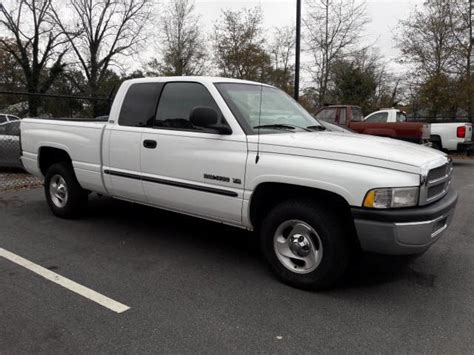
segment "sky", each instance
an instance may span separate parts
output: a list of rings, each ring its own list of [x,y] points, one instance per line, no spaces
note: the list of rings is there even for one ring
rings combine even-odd
[[[404,68],[395,62],[400,53],[396,47],[393,39],[393,35],[397,30],[398,20],[407,18],[415,5],[422,5],[425,0],[366,0],[367,8],[367,14],[370,21],[367,23],[365,32],[363,35],[363,44],[370,45],[378,48],[380,52],[387,60],[388,69],[396,73],[403,73]],[[227,9],[238,9],[246,7],[253,7],[258,6],[262,8],[264,19],[264,26],[268,30],[268,36],[271,36],[270,29],[277,26],[291,25],[295,23],[296,4],[296,0],[195,0],[195,7],[196,13],[200,15],[203,32],[209,33],[212,29],[222,10]],[[305,5],[305,1],[315,1],[313,0],[302,0],[302,9],[304,17]],[[162,4],[173,0],[160,0],[161,5]]]

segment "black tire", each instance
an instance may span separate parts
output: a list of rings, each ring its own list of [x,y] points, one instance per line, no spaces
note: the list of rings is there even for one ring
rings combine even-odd
[[[272,209],[263,220],[260,231],[261,244],[263,253],[271,269],[277,277],[285,283],[298,288],[313,290],[320,290],[334,285],[345,272],[351,258],[352,250],[349,233],[350,229],[338,214],[330,208],[321,206],[309,200],[294,200],[281,203]],[[282,256],[275,250],[274,240],[276,232],[281,230],[281,227],[292,221],[301,221],[310,226],[316,233],[308,233],[316,249],[320,247],[321,254],[319,263],[313,271],[310,267],[305,273],[298,273],[289,269],[293,267],[296,269],[301,266],[288,266],[293,260],[288,257],[287,266],[281,260]],[[293,238],[299,234],[293,234]],[[290,240],[290,235],[286,240]],[[300,267],[304,268],[306,264]]]
[[[46,199],[49,207],[53,214],[61,218],[71,219],[79,217],[80,214],[87,202],[88,194],[79,184],[72,168],[68,163],[57,163],[50,166],[46,174],[44,187]],[[52,185],[52,180],[55,181],[60,177],[64,183],[65,188],[60,191],[66,191],[67,195],[63,200],[63,205],[57,201],[60,199],[53,197],[51,191],[54,187]]]

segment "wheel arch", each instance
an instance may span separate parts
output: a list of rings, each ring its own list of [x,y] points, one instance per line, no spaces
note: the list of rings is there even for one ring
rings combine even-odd
[[[360,248],[356,230],[354,223],[350,205],[346,198],[335,192],[318,188],[299,185],[276,182],[261,182],[255,189],[251,196],[249,203],[248,218],[254,230],[258,230],[264,217],[273,207],[282,202],[300,198],[305,199],[310,199],[321,203],[329,209],[343,221],[347,222],[345,225],[348,236],[353,247]]]
[[[54,147],[48,146],[41,146],[38,151],[38,162],[39,168],[43,176],[45,176],[49,167],[54,164],[59,163],[64,163],[69,164],[72,168],[72,160],[69,154],[65,149],[61,148]]]
[[[308,198],[313,199],[316,201],[323,201],[331,206],[338,206],[350,212],[350,205],[346,198],[335,192],[319,188],[312,187],[288,183],[276,182],[262,182],[256,186],[250,198],[249,205],[249,217],[250,221],[254,227],[258,225],[259,217],[262,217],[266,212],[277,204],[287,200],[299,198]]]

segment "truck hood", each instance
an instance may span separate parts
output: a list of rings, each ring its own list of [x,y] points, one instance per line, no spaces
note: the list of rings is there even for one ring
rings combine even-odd
[[[448,159],[446,154],[428,147],[389,138],[379,137],[360,134],[352,134],[336,132],[326,132],[307,132],[272,134],[260,135],[260,151],[283,153],[331,159],[376,166],[416,173],[420,173],[428,167],[437,166],[446,163]],[[253,142],[257,143],[257,137],[252,135]]]

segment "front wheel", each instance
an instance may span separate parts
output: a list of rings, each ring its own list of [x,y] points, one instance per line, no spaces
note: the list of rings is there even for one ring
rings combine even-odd
[[[261,228],[261,239],[263,253],[271,269],[280,280],[295,287],[314,290],[330,287],[342,276],[349,262],[351,251],[348,232],[349,228],[345,228],[345,223],[333,213],[311,201],[297,200],[282,203],[273,208],[264,219]]]
[[[56,216],[63,218],[75,218],[79,216],[81,210],[87,201],[87,192],[83,190],[76,178],[73,169],[65,163],[58,163],[52,165],[48,170],[45,178],[45,182],[44,186],[45,190],[45,196],[50,209]]]

